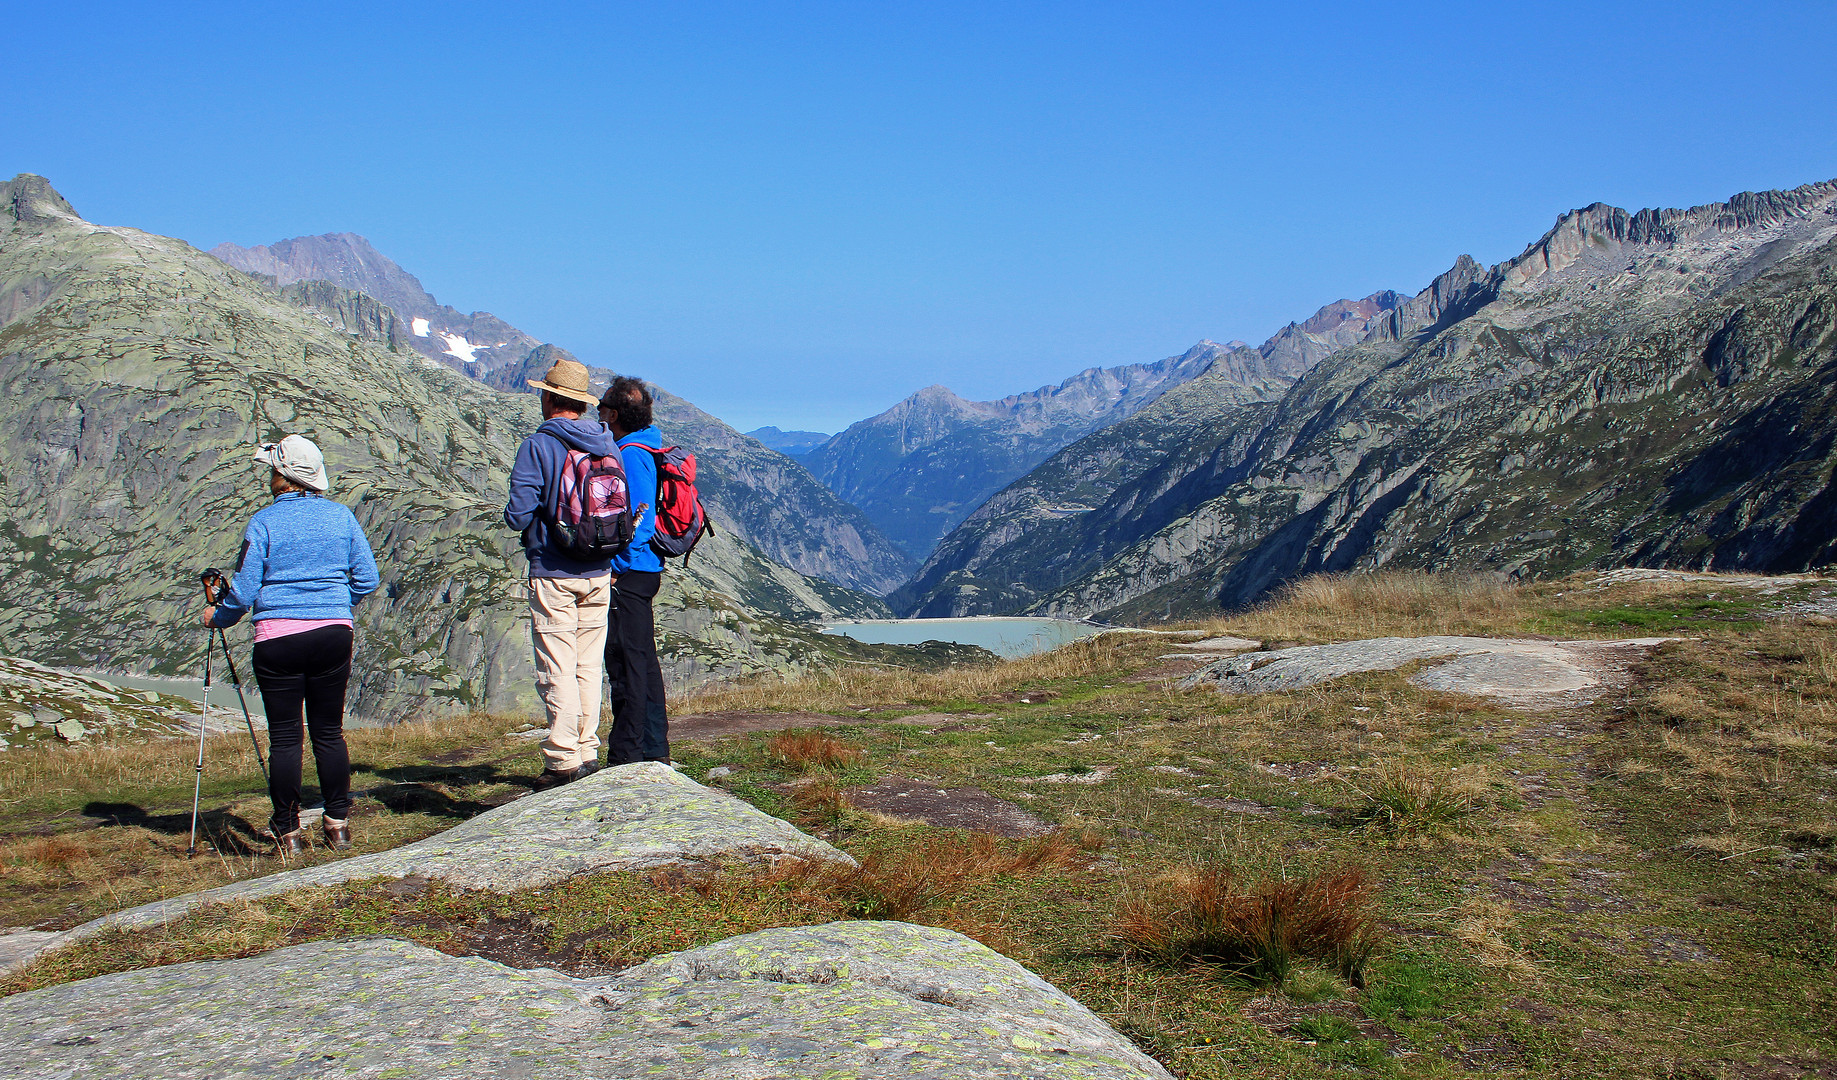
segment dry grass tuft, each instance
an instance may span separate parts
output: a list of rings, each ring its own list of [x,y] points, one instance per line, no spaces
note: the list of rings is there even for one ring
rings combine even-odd
[[[75,863],[88,862],[93,855],[87,847],[63,836],[52,836],[8,845],[0,851],[0,861],[10,864],[32,863],[45,868],[63,868]]]
[[[1506,934],[1516,929],[1515,915],[1509,905],[1488,899],[1475,899],[1467,902],[1459,910],[1459,915],[1448,928],[1451,934],[1466,945],[1481,964],[1527,981],[1539,981],[1542,977],[1536,965],[1506,942]]]
[[[940,912],[948,917],[955,899],[972,885],[1006,875],[1035,873],[1047,869],[1077,868],[1086,865],[1094,841],[1090,836],[1059,831],[1019,845],[1002,845],[986,833],[934,835],[893,850],[866,854],[856,867],[806,863],[791,864],[773,873],[807,890],[831,899],[848,918],[910,920],[926,912]]]
[[[837,823],[853,807],[842,790],[831,777],[823,776],[794,790],[791,801],[796,812],[798,824],[807,827],[831,826]]]
[[[1187,867],[1166,876],[1153,891],[1127,899],[1116,914],[1113,933],[1127,951],[1169,964],[1195,960],[1216,964],[1259,986],[1285,987],[1296,964],[1306,958],[1328,963],[1354,986],[1363,985],[1365,968],[1375,943],[1376,927],[1372,912],[1378,887],[1363,867],[1345,867],[1295,879],[1241,880],[1226,867]]]
[[[1347,782],[1367,800],[1364,806],[1354,811],[1354,816],[1365,823],[1398,835],[1442,833],[1446,831],[1475,809],[1474,784],[1454,776],[1433,777],[1403,764],[1391,764],[1379,768],[1372,780],[1362,785]]]
[[[867,757],[861,748],[840,741],[821,732],[790,730],[772,735],[765,743],[766,758],[773,764],[805,772],[819,769],[836,770],[865,763]]]

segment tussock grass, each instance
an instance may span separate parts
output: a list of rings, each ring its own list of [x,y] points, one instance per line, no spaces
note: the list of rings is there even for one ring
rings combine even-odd
[[[853,807],[832,776],[820,776],[794,789],[791,799],[797,823],[806,828],[829,827],[840,823]]]
[[[1397,835],[1441,833],[1449,830],[1475,810],[1476,783],[1447,775],[1433,775],[1420,768],[1399,762],[1389,762],[1376,769],[1370,780],[1346,782],[1363,798],[1363,804],[1351,813],[1355,819]]]
[[[1145,892],[1128,898],[1117,910],[1112,933],[1129,952],[1169,964],[1196,960],[1218,965],[1255,985],[1281,989],[1287,985],[1298,963],[1309,958],[1328,964],[1353,986],[1363,985],[1366,967],[1377,939],[1373,909],[1378,887],[1363,867],[1337,868],[1297,878],[1262,878],[1246,880],[1229,868],[1211,865],[1182,867],[1166,874]]]
[[[821,732],[792,730],[774,734],[765,741],[766,758],[770,763],[801,772],[816,770],[838,770],[865,763],[867,757],[860,747],[847,744]]]
[[[1031,841],[1005,845],[987,834],[927,831],[908,843],[866,853],[854,868],[830,864],[797,863],[777,872],[778,877],[831,898],[848,918],[911,920],[925,913],[947,908],[974,884],[1006,875],[1032,874],[1045,869],[1064,869],[1084,866],[1100,843],[1094,835],[1058,831]]]

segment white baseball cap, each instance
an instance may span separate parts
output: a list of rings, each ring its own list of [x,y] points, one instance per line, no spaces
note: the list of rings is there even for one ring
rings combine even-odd
[[[297,434],[287,436],[278,443],[265,443],[258,445],[254,459],[268,465],[287,479],[321,493],[329,489],[329,480],[320,449],[311,440]]]

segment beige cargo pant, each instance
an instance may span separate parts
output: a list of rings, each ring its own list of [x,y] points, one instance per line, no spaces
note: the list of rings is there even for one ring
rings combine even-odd
[[[536,682],[549,719],[549,732],[541,747],[548,770],[567,771],[597,759],[604,651],[613,581],[609,574],[590,578],[529,578]]]

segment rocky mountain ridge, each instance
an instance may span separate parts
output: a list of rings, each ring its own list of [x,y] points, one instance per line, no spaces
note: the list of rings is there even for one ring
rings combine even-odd
[[[211,249],[210,255],[243,271],[270,277],[281,288],[319,280],[373,298],[397,312],[405,323],[400,341],[425,356],[474,377],[520,360],[541,342],[488,312],[463,313],[436,300],[413,275],[375,249],[367,239],[354,233],[329,233],[318,236],[296,237],[247,248],[226,241]]]
[[[1137,539],[1117,549],[1077,537],[1051,557],[1089,567],[1077,580],[1031,597],[1008,584],[1023,555],[982,552],[983,593],[1009,589],[1008,602],[1035,612],[1137,618],[1242,605],[1300,574],[1381,567],[1488,569],[1524,576],[1627,564],[1779,572],[1805,569],[1837,558],[1837,497],[1831,432],[1837,420],[1837,181],[1684,209],[1626,211],[1599,203],[1568,213],[1520,255],[1487,269],[1465,256],[1427,288],[1374,323],[1364,340],[1321,361],[1276,404],[1232,415],[1233,441],[1203,462],[1175,468],[1168,491],[1186,483],[1190,498],[1116,507],[1106,530]],[[1074,474],[1115,451],[1097,439],[1067,449],[1061,471]]]

